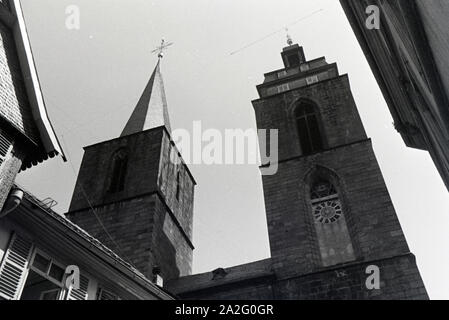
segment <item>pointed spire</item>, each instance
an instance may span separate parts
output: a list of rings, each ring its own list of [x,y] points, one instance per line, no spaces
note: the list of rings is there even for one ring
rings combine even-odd
[[[131,116],[126,125],[121,135],[122,137],[128,135],[161,126],[166,126],[167,130],[171,132],[167,103],[166,98],[162,76],[160,70],[160,56],[157,63],[157,64],[145,89]]]

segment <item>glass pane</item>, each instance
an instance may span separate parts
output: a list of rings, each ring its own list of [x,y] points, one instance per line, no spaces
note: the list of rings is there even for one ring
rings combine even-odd
[[[38,254],[36,254],[33,262],[33,266],[37,269],[47,274],[50,264],[50,260]]]
[[[58,282],[62,282],[63,278],[64,278],[65,270],[54,264],[53,263],[50,269],[49,276],[58,281]]]

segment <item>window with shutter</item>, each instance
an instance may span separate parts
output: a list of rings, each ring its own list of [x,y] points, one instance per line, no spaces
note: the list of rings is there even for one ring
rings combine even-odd
[[[32,253],[33,245],[30,241],[14,233],[9,246],[0,267],[0,297],[10,300],[16,300],[20,298],[21,293],[28,271],[29,261]]]
[[[12,146],[12,139],[9,138],[6,133],[4,133],[1,129],[0,131],[0,168],[10,152],[11,152]]]
[[[89,279],[83,275],[80,275],[80,285],[79,289],[75,289],[71,288],[68,294],[67,300],[87,300],[88,296],[88,293]]]

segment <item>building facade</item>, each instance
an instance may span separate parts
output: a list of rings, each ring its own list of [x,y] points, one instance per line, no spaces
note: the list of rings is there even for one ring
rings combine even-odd
[[[449,22],[447,18],[449,14],[449,3],[444,0],[390,0],[386,1],[374,0],[340,0],[349,21],[362,48],[385,98],[397,129],[407,146],[428,151],[432,158],[447,188],[449,188],[449,75],[447,71],[449,66]],[[367,21],[375,12],[366,9],[374,4],[378,9],[379,28],[367,28]]]
[[[257,87],[260,97],[253,102],[259,129],[279,129],[279,150],[278,173],[262,176],[271,253],[270,259],[227,269],[218,269],[211,273],[183,277],[168,283],[168,289],[182,298],[191,299],[428,299],[414,256],[410,252],[373,151],[371,141],[366,135],[352,95],[347,75],[340,75],[336,63],[328,64],[324,57],[307,61],[302,47],[291,45],[283,49],[284,68],[265,74],[265,82]],[[374,269],[379,271],[379,287],[373,290],[367,283],[370,273]]]
[[[164,281],[191,274],[193,247],[192,243],[193,197],[195,181],[170,138],[167,107],[159,60],[142,95],[121,136],[86,148],[67,218],[54,212],[49,205],[17,186],[12,189],[22,195],[16,198],[7,215],[0,216],[0,300],[173,300],[174,296],[162,288]],[[79,288],[69,281],[70,271],[74,265],[79,271]]]
[[[174,300],[173,296],[154,283],[154,279],[146,277],[128,261],[122,258],[113,251],[82,229],[48,207],[46,203],[39,200],[29,193],[22,189],[24,195],[19,205],[5,217],[0,218],[0,300]],[[75,287],[69,278],[72,274],[74,265],[79,269],[79,288]]]
[[[192,237],[194,187],[196,183],[171,139],[167,105],[159,61],[133,112],[120,137],[85,148],[85,153],[67,217],[109,247],[123,254],[145,275],[150,278],[155,272],[166,281],[191,274],[193,250]]]

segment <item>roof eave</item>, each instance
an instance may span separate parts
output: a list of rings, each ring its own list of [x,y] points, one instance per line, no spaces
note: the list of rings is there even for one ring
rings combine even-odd
[[[44,150],[47,155],[60,155],[66,162],[66,158],[52,125],[49,119],[42,92],[34,60],[26,26],[21,5],[19,0],[9,0],[12,12],[16,19],[15,23],[12,27],[19,59],[21,69],[32,113],[33,119],[39,132],[39,134]],[[41,159],[37,159],[33,164],[40,162]]]

